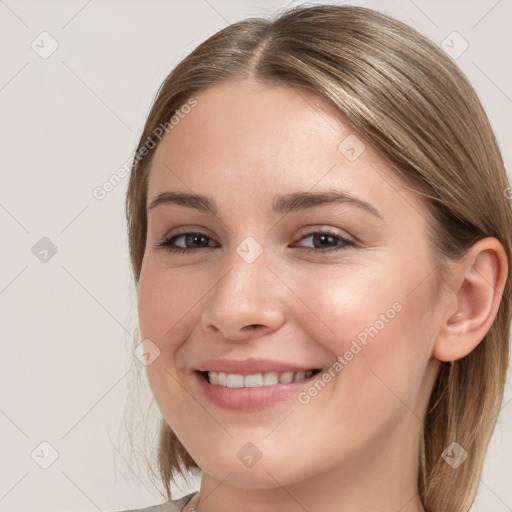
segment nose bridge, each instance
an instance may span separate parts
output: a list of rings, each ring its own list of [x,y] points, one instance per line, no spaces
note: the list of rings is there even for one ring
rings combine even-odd
[[[266,332],[279,328],[284,318],[283,305],[279,295],[283,292],[283,287],[270,269],[271,263],[270,251],[266,250],[253,236],[247,236],[238,245],[233,247],[225,262],[225,266],[221,276],[215,286],[202,315],[202,323],[205,328],[219,331],[227,338],[241,338],[249,334],[254,335],[254,326]]]

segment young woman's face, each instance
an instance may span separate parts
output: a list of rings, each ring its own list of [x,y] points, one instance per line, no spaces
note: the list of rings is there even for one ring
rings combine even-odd
[[[148,185],[148,233],[138,291],[140,330],[151,355],[147,369],[150,385],[163,416],[199,466],[213,478],[252,488],[268,488],[300,482],[331,470],[349,468],[352,479],[360,472],[381,471],[381,461],[396,468],[414,467],[419,447],[418,434],[438,364],[431,356],[442,309],[427,236],[426,209],[419,196],[402,187],[385,163],[319,100],[286,87],[269,87],[238,81],[204,90],[155,150]]]

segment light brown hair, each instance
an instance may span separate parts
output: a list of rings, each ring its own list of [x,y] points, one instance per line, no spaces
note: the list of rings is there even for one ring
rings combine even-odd
[[[373,10],[354,6],[319,5],[310,7],[296,7],[275,15],[274,19],[252,18],[228,26],[210,37],[179,63],[163,82],[147,119],[137,150],[141,148],[157,127],[166,122],[185,103],[204,89],[222,82],[250,78],[268,85],[285,85],[312,93],[333,105],[342,119],[378,152],[410,188],[427,199],[432,246],[438,275],[442,278],[447,262],[459,259],[474,242],[489,236],[497,237],[506,250],[508,268],[512,268],[512,210],[504,191],[509,185],[501,154],[488,119],[474,90],[464,75],[443,51],[411,27]],[[502,401],[509,357],[512,281],[509,273],[495,321],[481,343],[469,355],[453,362],[442,363],[430,399],[418,452],[419,468],[418,490],[424,507],[430,512],[461,512],[469,510],[477,491],[484,458]],[[147,225],[146,210],[148,175],[152,152],[135,161],[132,167],[126,202],[130,254],[134,280],[138,284],[144,252]],[[170,499],[170,484],[174,475],[198,467],[162,418],[158,451],[159,474]],[[440,456],[454,440],[470,454],[466,462],[454,471]]]

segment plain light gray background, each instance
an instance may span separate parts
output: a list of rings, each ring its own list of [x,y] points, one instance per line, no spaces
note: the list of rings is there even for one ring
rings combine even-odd
[[[0,226],[2,237],[0,276],[0,330],[2,346],[0,365],[0,512],[93,512],[146,506],[164,501],[147,476],[142,453],[155,453],[158,412],[142,376],[142,393],[132,432],[140,455],[131,461],[134,471],[129,470],[128,434],[123,426],[126,400],[135,388],[135,377],[142,367],[130,351],[137,323],[134,288],[130,280],[123,207],[126,179],[100,201],[93,196],[94,187],[100,186],[127,161],[136,145],[156,91],[167,74],[196,45],[227,24],[251,16],[265,16],[293,2],[274,0],[100,1],[44,1],[0,0],[0,124],[2,149],[0,155]],[[510,135],[512,128],[512,74],[510,64],[512,8],[511,0],[448,1],[398,0],[392,1],[341,2],[376,8],[412,25],[440,45],[456,30],[455,51],[462,51],[466,40],[468,48],[455,60],[476,87],[494,127],[510,173]],[[512,450],[512,387],[509,380],[503,407],[487,458],[475,511],[512,512],[511,466]],[[149,411],[148,429],[144,430],[144,415]]]

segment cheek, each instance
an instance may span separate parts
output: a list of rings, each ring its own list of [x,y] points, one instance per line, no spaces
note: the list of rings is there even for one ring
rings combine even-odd
[[[149,338],[157,344],[164,355],[176,349],[172,340],[179,340],[186,323],[187,316],[193,314],[193,307],[197,306],[203,294],[197,285],[197,281],[187,276],[187,271],[173,272],[161,267],[158,263],[147,262],[142,268],[138,288],[138,311],[140,330],[142,338]]]
[[[399,314],[401,300],[400,285],[388,277],[392,273],[380,269],[353,265],[346,268],[327,268],[317,272],[303,272],[296,275],[294,290],[301,301],[307,305],[307,320],[300,320],[300,328],[305,329],[311,339],[326,346],[336,356],[341,355],[350,349],[352,341],[357,340],[362,347],[376,336],[372,326],[376,326],[378,335],[389,329]],[[305,319],[304,311],[299,317],[298,312],[294,319]]]
[[[176,360],[176,354],[188,336],[186,321],[189,315],[193,314],[193,306],[202,295],[183,274],[187,272],[173,272],[165,268],[155,260],[149,258],[143,261],[138,288],[138,313],[141,339],[148,339],[157,346],[160,352],[157,358],[150,364],[146,368],[148,382],[162,415],[169,421],[173,416],[173,411],[182,410],[187,406],[186,399],[178,382],[179,378]]]
[[[334,387],[341,400],[346,401],[348,397],[358,397],[354,406],[362,411],[369,406],[377,412],[380,403],[384,409],[391,402],[400,402],[398,397],[413,407],[431,354],[431,344],[433,325],[430,321],[432,301],[430,287],[431,283],[427,280],[418,286],[418,270],[400,270],[400,262],[395,261],[386,268],[353,267],[349,270],[338,273],[334,270],[299,278],[296,282],[298,295],[308,304],[310,321],[304,320],[300,326],[312,340],[322,344],[341,364],[332,369],[339,376]]]

